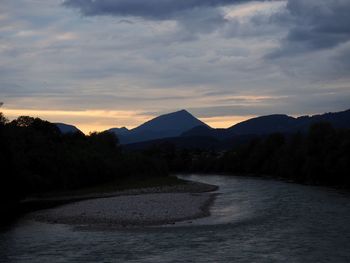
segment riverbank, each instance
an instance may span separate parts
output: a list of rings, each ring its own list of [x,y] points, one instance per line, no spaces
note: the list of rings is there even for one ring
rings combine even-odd
[[[186,183],[179,185],[133,189],[108,193],[101,193],[82,196],[67,196],[54,199],[50,198],[34,200],[27,200],[27,202],[48,203],[52,205],[56,203],[66,203],[65,205],[32,213],[26,217],[38,221],[53,223],[98,227],[116,227],[114,228],[169,224],[173,224],[180,221],[194,219],[210,215],[209,209],[215,198],[215,194],[209,192],[218,190],[218,186],[188,181]]]

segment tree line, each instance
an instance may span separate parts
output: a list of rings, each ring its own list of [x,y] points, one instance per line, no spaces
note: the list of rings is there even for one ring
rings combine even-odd
[[[226,151],[176,148],[173,144],[166,142],[158,145],[157,144],[144,151],[150,156],[154,156],[162,159],[166,161],[171,172],[194,173],[213,173],[249,175],[260,176],[267,176],[295,181],[301,183],[350,188],[350,130],[334,129],[331,124],[324,122],[312,125],[306,133],[285,134],[277,133],[264,136],[258,136],[246,143],[234,147]]]
[[[162,177],[168,175],[167,166],[159,159],[139,153],[125,153],[120,146],[117,138],[114,134],[106,132],[99,133],[95,132],[88,135],[77,133],[62,134],[55,124],[37,118],[22,116],[10,122],[0,112],[0,163],[1,167],[0,204],[9,211],[15,211],[20,200],[34,193],[46,192],[56,190],[62,190],[77,189],[109,182],[117,184],[130,177],[137,179],[152,177]]]

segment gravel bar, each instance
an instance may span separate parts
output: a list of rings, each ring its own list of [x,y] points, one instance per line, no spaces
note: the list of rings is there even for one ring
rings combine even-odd
[[[208,192],[218,190],[216,186],[193,182],[189,182],[183,185],[164,187],[148,188],[116,192],[110,197],[96,196],[91,199],[79,201],[67,204],[54,208],[43,210],[29,214],[28,217],[37,221],[81,226],[104,227],[135,227],[171,224],[181,221],[204,217],[210,215],[209,208],[215,198],[216,194]]]

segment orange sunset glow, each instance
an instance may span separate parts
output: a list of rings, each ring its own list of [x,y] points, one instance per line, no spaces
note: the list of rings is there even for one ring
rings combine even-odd
[[[5,107],[0,110],[11,120],[21,116],[29,116],[36,117],[53,122],[61,122],[74,125],[86,134],[90,132],[96,131],[100,132],[115,127],[126,127],[130,129],[135,127],[157,116],[153,115],[145,115],[141,112],[133,111],[115,111],[97,110],[75,111],[51,110],[16,109],[10,109]],[[224,116],[222,117],[215,117],[199,118],[213,128],[226,128],[245,120],[253,116]]]

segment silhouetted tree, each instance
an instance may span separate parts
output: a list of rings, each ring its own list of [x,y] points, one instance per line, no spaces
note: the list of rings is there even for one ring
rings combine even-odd
[[[6,119],[2,112],[0,112],[0,113],[0,125],[5,125],[8,121],[7,117]]]

